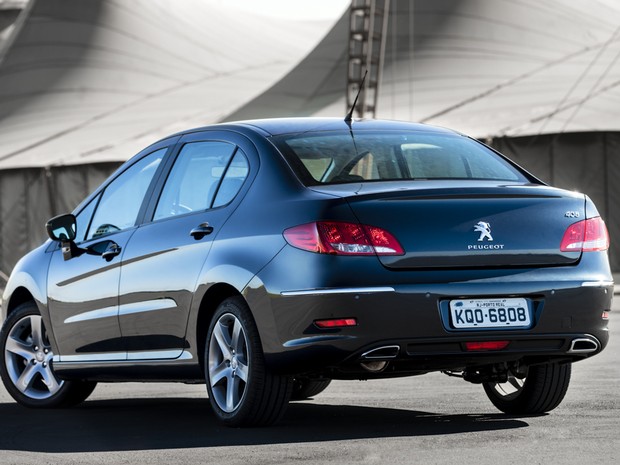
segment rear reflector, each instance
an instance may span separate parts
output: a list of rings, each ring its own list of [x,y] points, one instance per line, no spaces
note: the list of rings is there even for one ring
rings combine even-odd
[[[316,326],[323,329],[344,327],[357,326],[357,322],[355,318],[341,318],[339,319],[316,320],[314,323]]]
[[[392,234],[382,228],[354,223],[338,222],[327,222],[321,221],[295,226],[284,231],[283,236],[290,245],[305,250],[317,253],[340,255],[403,255],[404,251],[399,243]]]
[[[599,217],[589,219],[580,221],[569,226],[564,234],[560,247],[561,252],[583,251],[581,252],[602,251],[609,249],[609,235],[604,221]]]
[[[602,315],[602,319],[605,320],[609,320],[610,315],[609,312],[610,311],[603,311]]]
[[[465,347],[467,351],[483,351],[500,350],[504,349],[509,345],[509,341],[488,341],[486,342],[466,342]]]

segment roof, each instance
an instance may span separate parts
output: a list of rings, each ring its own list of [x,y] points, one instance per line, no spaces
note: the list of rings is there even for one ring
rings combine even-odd
[[[257,128],[269,134],[274,136],[286,134],[327,131],[341,131],[392,130],[416,131],[425,132],[437,132],[454,134],[454,131],[429,125],[393,120],[355,119],[351,121],[350,126],[344,119],[344,117],[294,117],[290,118],[281,118],[263,119],[242,121],[230,124]]]

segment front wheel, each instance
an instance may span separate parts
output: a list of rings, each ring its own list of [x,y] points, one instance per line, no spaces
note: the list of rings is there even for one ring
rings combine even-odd
[[[555,409],[562,401],[565,396],[570,382],[571,372],[571,364],[562,364],[551,363],[529,367],[527,377],[520,379],[510,375],[507,383],[496,383],[488,382],[483,384],[484,389],[491,402],[500,410],[509,414],[541,414]]]
[[[94,389],[97,383],[82,381],[67,381],[59,379],[53,371],[53,354],[45,326],[37,306],[32,301],[19,306],[7,318],[0,333],[0,345],[3,354],[0,360],[0,375],[5,386],[10,395],[20,404],[27,407],[38,408],[68,407],[79,403],[86,399]]]
[[[291,393],[292,381],[290,377],[273,374],[266,369],[259,335],[251,313],[244,300],[240,296],[224,300],[218,307],[211,321],[207,337],[205,351],[205,372],[209,399],[214,412],[220,422],[228,426],[261,426],[275,423],[282,417],[286,410]]]

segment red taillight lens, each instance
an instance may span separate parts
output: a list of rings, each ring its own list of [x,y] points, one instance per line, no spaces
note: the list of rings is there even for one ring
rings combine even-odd
[[[609,237],[605,222],[599,217],[589,219],[580,221],[569,226],[564,235],[559,249],[564,252],[581,251],[585,252],[598,251],[603,251],[609,249]]]
[[[318,222],[317,227],[320,236],[329,250],[330,248],[338,254],[357,255],[373,255],[374,251],[364,231],[362,225],[351,223],[329,222]]]
[[[318,327],[322,329],[337,328],[346,327],[357,326],[357,322],[355,318],[338,318],[340,319],[317,320],[313,323]]]
[[[319,237],[316,223],[309,223],[307,224],[301,225],[285,230],[283,234],[286,241],[291,245],[297,248],[317,253],[330,253],[323,245]]]
[[[505,349],[509,345],[509,341],[489,341],[487,342],[466,342],[465,347],[467,351],[479,351],[500,350]]]
[[[287,229],[283,233],[287,242],[295,247],[317,253],[325,253],[339,255],[404,255],[404,250],[392,234],[381,228],[353,223],[337,222],[314,222]]]

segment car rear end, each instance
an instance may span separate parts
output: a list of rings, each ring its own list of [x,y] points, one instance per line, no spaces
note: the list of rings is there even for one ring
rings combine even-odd
[[[271,138],[305,187],[318,197],[308,196],[307,216],[296,214],[296,224],[285,225],[282,232],[287,245],[258,276],[266,287],[278,341],[266,349],[267,362],[284,371],[317,373],[334,378],[371,378],[441,371],[456,372],[474,382],[488,382],[537,364],[573,362],[599,353],[608,342],[607,324],[614,289],[607,256],[609,241],[605,225],[593,203],[584,195],[549,187],[487,147],[462,135],[413,125],[405,129],[356,123],[351,129],[284,134]]]

